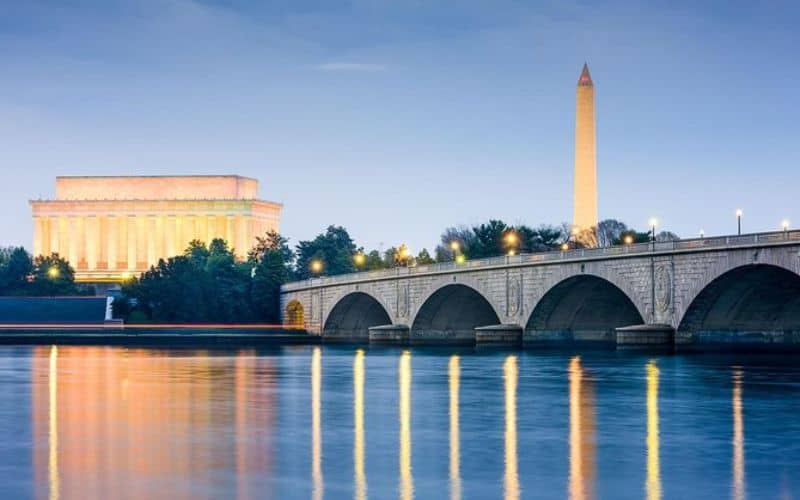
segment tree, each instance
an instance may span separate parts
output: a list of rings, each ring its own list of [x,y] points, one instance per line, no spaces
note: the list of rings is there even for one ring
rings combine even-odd
[[[441,234],[440,243],[435,249],[436,262],[443,262],[454,261],[458,253],[466,255],[470,255],[470,248],[474,245],[475,237],[473,231],[468,227],[462,226],[448,228]],[[454,243],[458,250],[453,249]]]
[[[4,248],[0,254],[0,294],[5,295],[20,295],[25,293],[29,288],[29,281],[32,277],[33,267],[33,261],[27,251],[22,247],[11,247]]]
[[[317,259],[321,261],[323,265],[322,275],[335,275],[348,273],[357,271],[353,259],[356,250],[356,246],[346,229],[342,227],[332,225],[327,228],[326,232],[317,236],[313,241],[300,241],[296,250],[297,258],[295,271],[298,279],[307,279],[312,276],[310,265],[313,260]]]
[[[423,248],[418,254],[416,258],[416,265],[428,265],[433,264],[436,262],[431,256],[427,249]]]
[[[599,222],[597,228],[598,245],[601,247],[606,247],[614,245],[614,242],[621,240],[621,235],[629,230],[626,224],[615,219],[606,219]]]
[[[472,231],[474,235],[474,239],[472,243],[469,247],[469,258],[476,259],[498,256],[505,254],[505,250],[503,237],[510,228],[503,221],[497,220],[490,220],[488,223],[473,227]]]
[[[366,254],[365,270],[374,270],[385,269],[386,266],[379,251],[377,250],[373,250]]]
[[[280,299],[280,286],[292,278],[292,269],[293,253],[288,246],[288,240],[275,232],[270,232],[263,238],[257,238],[257,244],[249,254],[249,260],[254,265],[251,295],[252,308],[259,320],[275,324],[281,321]]]
[[[48,256],[39,256],[34,259],[31,272],[32,278],[29,289],[32,295],[46,296],[67,295],[73,295],[78,293],[74,278],[74,270],[65,259],[61,258],[58,253],[53,253]]]

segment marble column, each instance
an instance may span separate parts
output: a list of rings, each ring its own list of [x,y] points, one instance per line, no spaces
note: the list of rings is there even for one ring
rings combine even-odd
[[[50,247],[47,253],[48,255],[55,252],[59,252],[59,248],[60,243],[59,238],[59,217],[50,217],[49,220],[50,242]]]
[[[141,269],[147,266],[146,265],[148,256],[147,252],[148,250],[148,241],[146,228],[147,216],[143,215],[136,216],[136,257],[137,255],[136,263],[137,269]]]
[[[117,267],[119,239],[119,218],[114,215],[107,216],[107,252],[106,250],[107,258],[107,270],[115,270]]]
[[[33,252],[34,256],[42,255],[43,251],[43,230],[44,222],[42,216],[34,216],[34,231]]]
[[[133,271],[137,269],[137,231],[136,216],[129,216],[127,219],[127,243],[128,249],[127,254],[128,270]]]
[[[79,263],[79,256],[78,252],[79,246],[82,242],[82,236],[78,229],[79,221],[79,217],[71,216],[69,219],[68,225],[70,236],[66,258],[74,269],[78,269]]]
[[[157,216],[148,216],[145,230],[148,236],[147,241],[147,261],[148,267],[153,265],[157,262],[158,254],[156,246],[157,244]]]
[[[87,267],[89,271],[97,270],[99,239],[98,217],[91,215],[86,218],[86,235],[85,239],[86,243]]]
[[[175,256],[177,252],[176,235],[177,223],[176,216],[172,215],[166,216],[165,225],[165,233],[166,255],[167,257],[171,257]]]

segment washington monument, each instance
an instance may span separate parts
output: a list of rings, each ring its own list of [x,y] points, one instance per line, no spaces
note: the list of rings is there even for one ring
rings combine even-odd
[[[577,84],[576,110],[575,149],[574,201],[573,225],[579,232],[596,227],[598,223],[596,167],[596,142],[594,100],[594,88],[587,64],[584,65]]]

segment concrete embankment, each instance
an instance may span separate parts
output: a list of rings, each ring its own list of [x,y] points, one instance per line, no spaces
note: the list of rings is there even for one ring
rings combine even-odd
[[[214,347],[303,344],[318,344],[321,338],[316,335],[310,335],[303,330],[282,328],[262,328],[245,325],[238,326],[170,325],[148,326],[144,325],[126,326],[68,325],[5,325],[0,328],[0,344],[59,344],[82,345],[125,345],[148,346],[203,346]]]

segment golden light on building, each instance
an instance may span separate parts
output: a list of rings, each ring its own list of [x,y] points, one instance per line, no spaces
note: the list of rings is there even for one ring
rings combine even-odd
[[[595,441],[594,396],[590,381],[585,378],[579,357],[575,356],[570,361],[568,370],[569,384],[569,401],[570,413],[569,434],[570,456],[569,496],[570,500],[582,500],[594,498],[595,460]]]
[[[662,495],[660,474],[659,425],[658,393],[659,387],[659,370],[656,365],[655,361],[650,361],[646,367],[647,386],[646,401],[647,425],[646,443],[647,451],[647,468],[646,491],[648,500],[660,500]]]
[[[364,350],[358,349],[355,355],[353,367],[354,415],[354,468],[355,500],[365,500],[367,497],[367,485],[365,471],[365,443],[364,420],[364,381],[365,377],[364,362]]]
[[[324,482],[322,468],[322,443],[321,420],[321,381],[322,377],[321,354],[321,348],[315,347],[312,352],[311,377],[312,435],[312,498],[315,500],[321,500],[323,496]]]
[[[461,500],[460,453],[459,401],[460,383],[460,361],[458,355],[454,355],[450,357],[448,368],[449,388],[449,408],[450,430],[449,438],[450,446],[449,468],[450,482],[450,496],[451,500]]]
[[[520,496],[520,489],[518,469],[517,438],[517,425],[516,421],[517,413],[516,398],[518,378],[517,357],[510,354],[506,359],[503,365],[505,397],[504,463],[504,500],[518,500]]]
[[[271,230],[279,231],[281,204],[258,199],[258,180],[223,174],[219,176],[120,176],[56,177],[56,197],[51,200],[30,200],[33,218],[33,252],[35,256],[56,253],[67,259],[76,272],[75,280],[85,282],[120,282],[124,273],[137,274],[156,264],[159,259],[181,254],[191,240],[199,240],[207,243],[216,238],[224,239],[234,248],[238,258],[243,260],[257,237]]]
[[[732,441],[733,445],[732,475],[733,479],[733,496],[734,500],[742,500],[746,499],[745,482],[744,429],[742,394],[742,384],[743,374],[741,369],[737,368],[733,373],[732,407],[733,419],[733,437]]]
[[[399,488],[401,500],[411,500],[414,496],[414,489],[412,468],[411,415],[411,355],[409,351],[404,351],[400,356],[398,369],[399,385],[399,413],[400,433],[399,438],[400,444],[399,451],[400,483]]]

